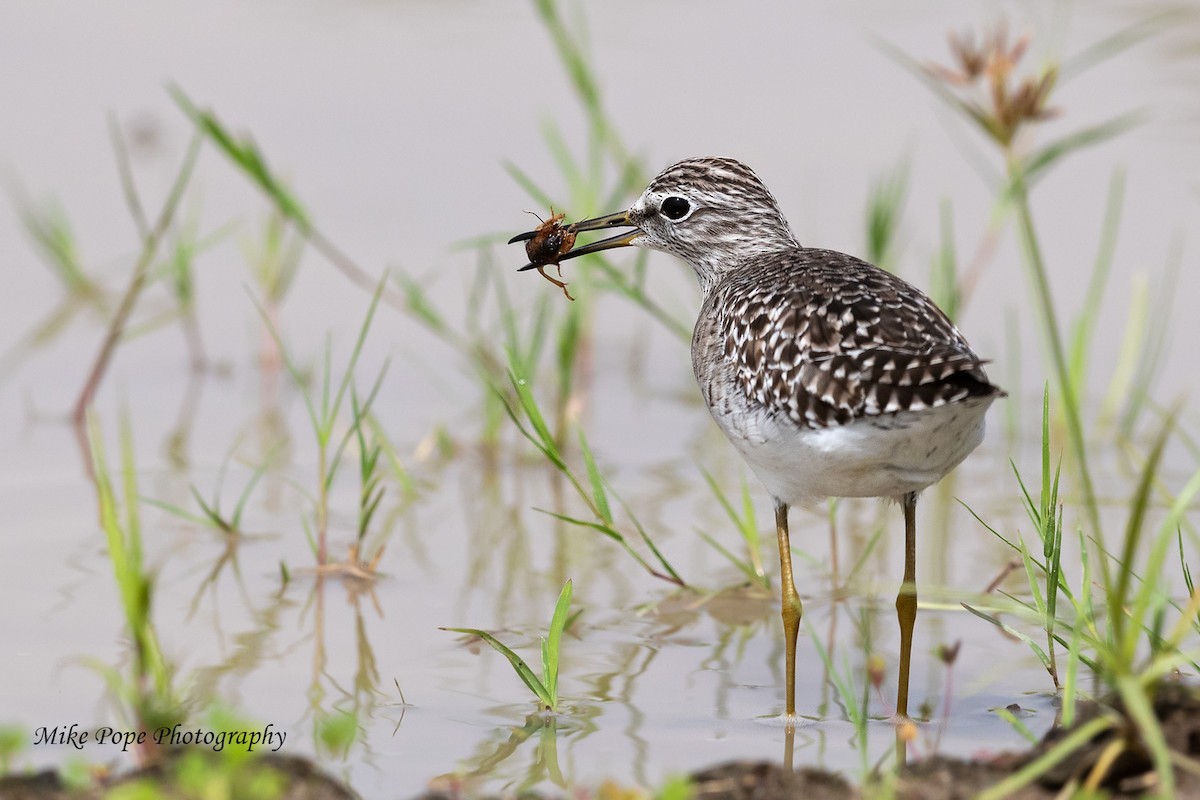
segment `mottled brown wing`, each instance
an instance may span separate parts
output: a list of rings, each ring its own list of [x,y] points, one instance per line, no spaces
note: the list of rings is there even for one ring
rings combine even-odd
[[[824,427],[861,417],[928,408],[998,391],[989,384],[981,362],[949,319],[926,296],[894,276],[839,252],[805,249],[784,261],[765,259],[754,278],[718,287],[724,299],[717,304],[724,354],[748,400],[785,415],[802,427]]]
[[[797,396],[794,413],[789,407],[789,415],[795,421],[816,427],[832,423],[843,424],[856,417],[881,415],[906,410],[919,410],[959,401],[973,395],[989,394],[992,390],[977,356],[953,346],[940,346],[924,352],[908,352],[886,348],[877,348],[815,358],[804,362],[796,372],[790,391]]]

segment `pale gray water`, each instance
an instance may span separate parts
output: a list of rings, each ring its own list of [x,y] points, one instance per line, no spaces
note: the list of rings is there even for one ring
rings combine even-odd
[[[299,521],[305,498],[277,476],[266,479],[248,507],[246,529],[276,535],[239,548],[240,577],[226,569],[211,593],[200,586],[224,547],[215,535],[148,506],[143,511],[151,563],[160,566],[156,613],[164,645],[189,687],[202,684],[244,715],[289,729],[288,752],[313,752],[311,701],[324,710],[360,708],[364,736],[346,759],[325,762],[367,797],[413,795],[433,777],[487,762],[532,709],[518,680],[496,653],[470,654],[437,625],[485,626],[522,645],[544,628],[563,579],[574,577],[582,630],[566,643],[563,691],[577,712],[559,722],[558,763],[567,782],[661,782],[667,775],[734,757],[781,758],[781,730],[758,720],[780,709],[782,647],[775,606],[758,603],[745,626],[701,607],[676,631],[669,619],[636,610],[669,592],[612,545],[531,510],[556,504],[545,471],[503,461],[496,476],[471,451],[481,392],[458,356],[393,309],[381,309],[359,370],[364,384],[389,354],[393,363],[376,408],[425,488],[399,515],[380,568],[390,577],[355,602],[334,582],[316,605],[303,574],[278,598],[278,563],[312,563]],[[507,158],[562,196],[566,192],[541,135],[544,120],[555,119],[569,142],[583,142],[584,123],[543,29],[525,3],[17,3],[0,9],[0,169],[37,197],[58,196],[67,210],[86,262],[115,290],[123,284],[137,245],[113,167],[105,115],[156,130],[157,148],[137,157],[137,175],[154,206],[190,132],[163,89],[173,81],[235,128],[250,130],[326,232],[374,274],[388,264],[425,280],[432,297],[458,321],[476,258],[452,245],[477,235],[525,230],[533,204],[500,167]],[[989,215],[990,193],[958,148],[981,143],[871,43],[876,35],[921,58],[945,59],[944,32],[992,20],[995,6],[951,4],[769,4],[752,11],[726,3],[624,3],[591,8],[586,18],[607,104],[624,139],[652,172],[675,158],[705,153],[737,156],[753,165],[776,193],[803,242],[861,253],[863,207],[870,181],[908,156],[913,165],[900,271],[925,286],[941,198],[952,197],[960,254],[969,256]],[[116,593],[71,431],[53,420],[72,404],[101,336],[94,316],[26,359],[0,383],[0,496],[8,532],[0,565],[0,725],[113,724],[102,682],[79,659],[115,663],[125,652]],[[1149,121],[1115,142],[1077,156],[1036,189],[1034,202],[1065,324],[1077,313],[1092,266],[1109,175],[1118,164],[1129,174],[1125,217],[1095,350],[1093,395],[1104,396],[1134,276],[1160,273],[1176,232],[1187,241],[1168,358],[1156,397],[1166,401],[1194,387],[1196,201],[1195,91],[1161,45],[1148,43],[1064,86],[1045,140],[1139,107]],[[131,410],[143,495],[183,505],[191,482],[209,495],[224,457],[242,435],[241,457],[259,460],[259,329],[239,242],[257,234],[266,204],[210,147],[203,156],[188,205],[208,231],[235,220],[241,227],[198,261],[202,334],[211,357],[229,370],[192,385],[178,325],[143,335],[120,349],[97,404],[114,459],[118,407]],[[604,468],[685,576],[709,589],[736,583],[739,575],[693,532],[699,526],[733,549],[738,540],[697,473],[697,462],[735,481],[741,469],[695,399],[685,347],[627,303],[606,297],[596,313],[593,377],[584,423]],[[1033,708],[1038,732],[1052,719],[1047,679],[1030,652],[959,609],[949,593],[979,592],[1009,554],[947,496],[949,520],[923,544],[920,576],[943,611],[926,610],[918,623],[913,695],[941,707],[945,672],[930,650],[962,638],[945,750],[965,754],[1022,744],[987,708],[1016,701]],[[1004,314],[1015,308],[1021,327],[1017,415],[1035,436],[1042,369],[1023,267],[1008,235],[960,324],[1003,383],[1013,374]],[[315,363],[326,331],[344,360],[368,299],[311,252],[281,313],[287,342],[305,363]],[[868,606],[874,647],[895,667],[893,596],[901,552],[893,534],[874,551],[837,623],[834,664],[862,680],[858,609]],[[0,213],[6,291],[0,299],[0,341],[6,349],[53,308],[58,290],[8,209]],[[800,707],[825,720],[798,733],[796,761],[854,770],[853,732],[822,679],[817,651],[803,642]],[[961,470],[951,492],[1009,531],[1023,525],[997,406],[988,445]],[[1077,49],[1129,23],[1135,9],[1010,4],[1014,27],[1029,21],[1044,47],[1034,57]],[[839,524],[843,570],[880,520],[898,534],[899,511],[869,502],[844,512]],[[695,312],[692,280],[678,263],[652,258],[654,296],[682,319]],[[295,439],[285,475],[310,487],[316,459],[299,399],[287,392],[282,412]],[[828,571],[798,560],[808,616],[822,642],[831,632]],[[443,466],[411,455],[437,425],[458,431],[466,452]],[[184,467],[171,466],[164,447],[186,397],[198,398]],[[519,785],[535,761],[537,734],[491,771],[491,787]],[[517,248],[499,249],[496,261],[520,301],[554,288],[510,271],[524,261]],[[827,565],[829,536],[820,517],[798,518],[796,544]],[[335,552],[351,541],[356,486],[348,479],[335,498]],[[364,653],[374,657],[374,692],[353,690]],[[35,765],[60,764],[67,752],[42,746],[24,754]],[[888,747],[890,730],[872,726],[871,763]],[[160,288],[147,293],[141,320],[168,306]],[[236,467],[227,483],[230,504],[249,472]],[[1037,451],[1026,446],[1014,455],[1033,476]],[[1123,497],[1129,483],[1110,469],[1104,483]],[[124,763],[114,752],[89,748],[83,758]],[[755,489],[760,524],[770,521],[767,499]],[[922,519],[940,520],[932,491]],[[572,218],[615,209],[568,208]],[[413,707],[401,709],[393,678]],[[382,515],[397,508],[392,488]]]

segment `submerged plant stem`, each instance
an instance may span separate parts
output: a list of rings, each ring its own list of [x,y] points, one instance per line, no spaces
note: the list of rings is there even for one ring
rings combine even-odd
[[[329,484],[327,442],[321,442],[319,449],[318,461],[319,495],[316,510],[316,523],[318,547],[317,558],[318,567],[327,564],[327,543]]]
[[[311,246],[354,284],[371,293],[379,291],[379,279],[371,276],[351,258],[347,255],[318,229],[312,224],[298,228]],[[381,292],[382,300],[392,307],[402,311],[408,310],[406,299],[403,294],[385,286]]]
[[[92,469],[91,447],[86,432],[86,413],[93,400],[148,277],[151,264],[175,214],[193,170],[204,137],[198,133],[193,136],[178,173],[154,226],[145,238],[129,284],[114,315],[96,358],[73,409],[72,419],[89,474]]]

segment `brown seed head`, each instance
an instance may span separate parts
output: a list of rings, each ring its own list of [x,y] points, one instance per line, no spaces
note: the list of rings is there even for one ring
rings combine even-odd
[[[1010,44],[1007,25],[1001,22],[977,44],[973,33],[951,33],[948,38],[953,62],[950,66],[930,65],[929,72],[963,95],[959,100],[962,108],[994,139],[1005,148],[1011,145],[1024,124],[1050,117],[1056,112],[1046,106],[1058,73],[1053,65],[1037,76],[1018,78],[1015,72],[1030,43],[1030,34],[1023,34]],[[978,89],[971,88],[980,82],[984,85]]]
[[[986,52],[981,48],[976,46],[973,32],[969,31],[961,35],[952,31],[948,36],[948,40],[953,59],[957,63],[958,71],[944,67],[936,67],[939,71],[948,81],[957,85],[965,85],[975,82],[983,72],[987,64]]]

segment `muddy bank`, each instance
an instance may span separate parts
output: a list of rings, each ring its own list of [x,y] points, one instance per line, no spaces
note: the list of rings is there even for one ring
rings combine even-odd
[[[844,800],[872,796],[871,788],[856,787],[840,775],[811,768],[790,771],[770,762],[733,762],[691,773],[693,800],[773,800],[793,797],[808,800]],[[1158,787],[1150,756],[1139,742],[1134,726],[1104,731],[1049,769],[1037,780],[1009,797],[1019,800],[1052,800],[1070,783],[1084,781],[1116,740],[1125,745],[1110,763],[1099,786],[1114,797],[1138,797],[1156,794]],[[935,756],[909,765],[894,781],[894,796],[906,800],[966,800],[997,784],[1054,748],[1070,731],[1052,730],[1038,746],[1024,753],[1001,754],[987,759],[965,760]],[[231,767],[212,758],[212,773],[224,776],[233,797],[266,797],[282,800],[355,800],[354,790],[321,772],[312,762],[300,757],[269,755]],[[195,781],[196,758],[185,755],[167,758],[160,764],[110,778],[98,779],[93,787],[72,793],[52,771],[0,779],[0,797],[4,800],[97,800],[113,789],[140,782],[151,782],[165,797],[197,796]],[[1193,689],[1170,683],[1161,688],[1153,707],[1172,752],[1200,760],[1200,698]],[[1177,768],[1175,798],[1200,800],[1200,776]],[[460,794],[429,790],[417,800],[462,800]],[[1077,725],[1083,725],[1103,711],[1095,705],[1082,708]]]
[[[1062,788],[1073,781],[1084,782],[1113,742],[1123,738],[1127,745],[1109,766],[1099,786],[1114,797],[1138,797],[1157,794],[1158,785],[1150,757],[1140,744],[1135,727],[1130,726],[1101,733],[1047,771],[1036,781],[1008,797],[1018,800],[1050,800],[1060,796]],[[737,762],[693,774],[694,800],[772,800],[776,798],[803,798],[814,800],[842,800],[872,795],[836,775],[818,770],[804,769],[790,773],[775,764]],[[964,760],[937,756],[910,764],[895,781],[895,796],[904,800],[966,800],[995,785],[1045,754],[1071,732],[1053,729],[1038,746],[1024,753],[1002,754],[986,759]],[[1172,751],[1193,758],[1200,758],[1200,700],[1195,691],[1175,683],[1162,686],[1154,703],[1154,712],[1162,725],[1167,744]],[[1174,798],[1200,800],[1200,777],[1177,768]],[[1097,705],[1082,707],[1077,726],[1085,724],[1102,711]]]
[[[179,757],[168,757],[158,764],[109,778],[97,778],[90,788],[70,790],[55,771],[46,771],[27,776],[10,776],[0,779],[0,800],[99,800],[115,789],[129,790],[138,784],[147,784],[165,798],[221,796],[244,800],[358,800],[358,794],[322,772],[306,758],[269,754],[234,765],[214,757],[191,758],[184,754]],[[212,793],[218,785],[222,791]]]

